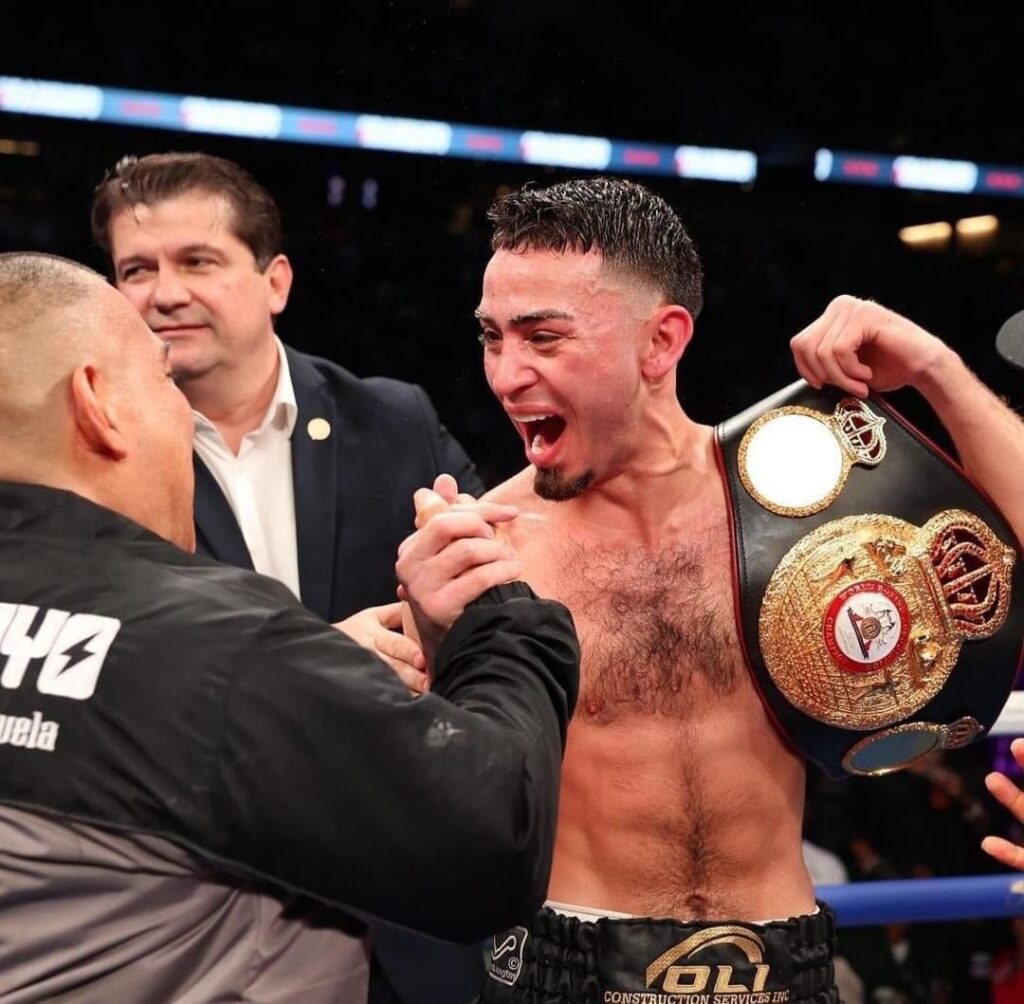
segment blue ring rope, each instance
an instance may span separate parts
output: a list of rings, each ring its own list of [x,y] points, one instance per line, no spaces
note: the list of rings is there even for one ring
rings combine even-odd
[[[816,887],[817,896],[835,909],[839,926],[860,926],[902,922],[922,922],[1024,915],[1024,873],[890,881],[866,881]]]

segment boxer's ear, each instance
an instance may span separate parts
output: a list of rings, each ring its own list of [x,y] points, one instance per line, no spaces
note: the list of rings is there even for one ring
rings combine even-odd
[[[659,382],[674,371],[692,337],[694,324],[689,311],[678,305],[667,305],[659,308],[650,318],[648,335],[641,363],[641,372],[646,379],[653,382]]]

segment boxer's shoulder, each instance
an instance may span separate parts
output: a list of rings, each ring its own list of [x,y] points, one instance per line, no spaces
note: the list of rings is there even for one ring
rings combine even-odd
[[[528,467],[491,489],[482,497],[484,501],[515,505],[525,508],[534,508],[540,501],[533,490],[534,468]]]

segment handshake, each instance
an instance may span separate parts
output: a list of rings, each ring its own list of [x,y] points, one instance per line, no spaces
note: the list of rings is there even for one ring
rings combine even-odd
[[[454,477],[440,474],[432,488],[420,488],[414,495],[416,531],[400,543],[396,565],[399,602],[365,609],[334,626],[385,659],[409,689],[420,694],[428,689],[433,656],[446,633],[468,604],[493,587],[519,578],[522,569],[514,550],[500,532],[499,525],[520,515],[515,506],[483,501],[459,493]]]

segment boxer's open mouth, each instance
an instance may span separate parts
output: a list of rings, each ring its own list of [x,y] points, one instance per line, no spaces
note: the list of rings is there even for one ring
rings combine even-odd
[[[540,457],[558,442],[565,430],[566,424],[565,420],[558,416],[552,415],[539,415],[518,418],[517,420],[527,445],[528,452],[531,456]]]

